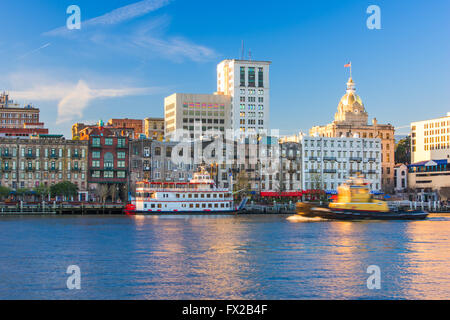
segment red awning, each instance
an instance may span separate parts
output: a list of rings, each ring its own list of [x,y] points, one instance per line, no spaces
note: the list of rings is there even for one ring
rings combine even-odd
[[[302,191],[298,191],[296,192],[284,192],[280,193],[276,192],[261,192],[261,196],[264,197],[300,197],[304,194],[303,193]]]

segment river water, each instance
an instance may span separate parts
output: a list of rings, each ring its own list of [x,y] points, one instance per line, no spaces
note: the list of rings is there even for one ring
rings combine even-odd
[[[88,217],[0,217],[0,299],[450,299],[450,215],[434,214],[426,221],[408,222],[402,221],[380,222],[342,222],[318,220],[290,219],[286,216],[279,216],[131,217],[124,216]],[[66,272],[70,265],[79,266],[81,275],[81,290],[69,290],[66,283],[69,276]],[[369,290],[367,286],[367,268],[373,265],[380,267],[381,290]]]

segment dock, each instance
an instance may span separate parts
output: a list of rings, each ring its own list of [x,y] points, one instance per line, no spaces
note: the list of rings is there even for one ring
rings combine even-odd
[[[20,215],[31,216],[40,216],[63,215],[122,215],[125,207],[125,204],[112,204],[90,203],[75,203],[31,204],[22,204],[19,203],[15,204],[0,204],[0,216],[16,216]]]

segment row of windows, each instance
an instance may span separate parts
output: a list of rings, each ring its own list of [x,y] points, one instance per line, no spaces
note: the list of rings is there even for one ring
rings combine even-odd
[[[101,157],[101,152],[99,151],[93,151],[92,154],[92,158],[95,159],[100,159]],[[117,154],[117,158],[120,159],[125,159],[126,157],[126,153],[124,152],[118,152]],[[109,153],[109,154],[113,155],[110,153]]]
[[[248,95],[256,95],[256,90],[257,89],[248,89]],[[257,92],[258,90],[258,95],[264,95],[264,90],[262,89],[258,89]],[[246,93],[246,89],[240,89],[240,93],[241,95],[245,95]]]
[[[205,123],[212,124],[225,124],[225,120],[223,119],[204,119],[184,118],[183,121],[183,123],[198,123],[207,124]]]
[[[19,117],[26,118],[38,118],[38,114],[36,113],[31,114],[25,113],[0,113],[0,117],[5,118],[21,118]]]
[[[57,157],[62,158],[64,155],[64,150],[61,148],[43,148],[44,153],[44,157]],[[20,157],[24,157],[28,156],[39,157],[41,156],[41,148],[20,148]],[[74,156],[76,157],[80,156],[83,158],[85,157],[86,151],[85,149],[70,149],[66,149],[65,156],[70,157]],[[17,148],[11,148],[3,147],[5,148],[0,147],[0,155],[4,156],[8,156],[17,157]]]
[[[122,148],[126,146],[126,139],[124,138],[118,138],[117,141],[117,146],[118,148]],[[104,138],[104,145],[107,146],[112,146],[114,141],[114,138]],[[101,140],[102,139],[98,137],[94,137],[92,140],[92,145],[95,146],[100,146]]]
[[[57,162],[53,161],[54,162],[43,161],[43,170],[49,170],[55,171],[57,170],[62,171],[63,167],[63,163],[61,161]],[[36,161],[33,167],[33,162],[30,161],[26,163],[23,160],[20,164],[20,170],[41,170],[41,165],[40,161]],[[16,170],[16,161],[11,161],[11,167],[9,161],[4,161],[4,167],[2,162],[0,159],[0,168],[4,168],[6,170]],[[80,168],[78,162],[74,162],[73,168],[70,161],[67,164],[67,170],[79,170]],[[81,170],[85,170],[85,165],[83,161],[81,164]],[[27,164],[27,166],[24,165]]]
[[[432,123],[426,124],[424,125],[424,129],[435,128],[443,127],[448,126],[450,126],[450,120],[446,121],[440,121]],[[415,130],[415,126],[414,126],[412,130]]]
[[[256,87],[256,72],[255,67],[248,67],[248,87]],[[245,88],[246,84],[246,67],[240,67],[240,86]],[[259,67],[261,68],[258,68],[258,87],[264,87],[264,77],[263,68]]]
[[[209,209],[216,208],[230,208],[230,204],[228,203],[204,204],[206,203],[200,204],[198,203],[194,204],[190,203],[192,204],[183,204],[182,207],[184,208],[188,208],[188,207],[192,209],[197,208],[197,209],[202,208],[204,209],[209,208]],[[144,209],[162,209],[164,205],[160,204],[153,204],[147,205],[149,204],[144,204]],[[164,208],[167,208],[167,206],[165,203]]]
[[[124,171],[120,171],[116,172],[112,171],[104,171],[102,176],[100,171],[93,171],[91,175],[92,178],[102,178],[100,177],[107,178],[125,178],[126,176],[126,172]]]
[[[190,110],[192,111],[186,111],[186,110],[182,112],[184,116],[202,116],[207,117],[205,116],[212,117],[224,117],[226,113],[222,112],[216,112],[196,111]]]
[[[36,174],[30,173],[26,174],[24,173],[20,173],[19,175],[20,179],[26,180],[27,179],[31,180],[50,179],[54,179],[58,178],[59,180],[63,179],[63,174],[61,173],[57,174],[53,173],[52,174],[44,173],[45,174],[37,173]],[[85,173],[79,174],[74,173],[76,174],[66,173],[68,174],[64,175],[68,180],[75,179],[73,180],[78,180],[80,177],[83,181],[85,178]],[[0,179],[17,179],[17,174],[14,172],[10,173],[12,174],[6,173],[2,174],[1,172],[0,174]]]

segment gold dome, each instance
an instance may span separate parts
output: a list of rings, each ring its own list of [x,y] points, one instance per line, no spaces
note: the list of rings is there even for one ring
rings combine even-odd
[[[347,107],[348,106],[352,107],[355,103],[359,104],[359,106],[363,107],[363,103],[361,99],[356,93],[350,92],[348,93],[346,93],[341,99],[339,104]]]

